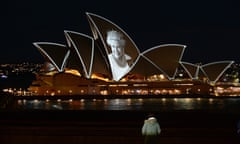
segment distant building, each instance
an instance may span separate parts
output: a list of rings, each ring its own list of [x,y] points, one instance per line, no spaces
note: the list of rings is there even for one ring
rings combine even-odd
[[[222,75],[233,63],[233,61],[220,61],[202,65],[192,64],[181,60],[186,46],[179,44],[166,44],[157,46],[149,49],[143,52],[140,52],[133,40],[122,29],[112,22],[100,16],[90,13],[86,13],[92,31],[93,37],[73,31],[64,31],[67,45],[48,42],[35,42],[34,44],[46,60],[45,71],[37,74],[37,78],[29,88],[32,93],[36,95],[79,95],[95,94],[108,95],[112,94],[117,95],[132,95],[139,94],[144,95],[151,94],[155,95],[160,94],[209,94],[213,92],[212,86],[217,82]],[[112,52],[109,42],[112,42],[116,50],[120,51],[120,46],[125,46],[122,50],[126,54],[122,58],[127,61],[127,67],[116,70],[111,61],[109,56]],[[180,67],[184,70],[185,78],[179,79],[177,75]],[[113,31],[112,37],[107,37],[108,31]],[[122,45],[119,45],[114,41],[120,41]],[[117,33],[117,36],[113,34]]]

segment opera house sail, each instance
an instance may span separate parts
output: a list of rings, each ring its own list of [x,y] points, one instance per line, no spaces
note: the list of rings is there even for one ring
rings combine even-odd
[[[85,13],[92,33],[92,36],[72,31],[65,30],[64,33],[66,40],[66,44],[61,44],[49,42],[35,42],[33,43],[45,59],[45,67],[40,73],[36,74],[36,79],[29,88],[33,95],[159,95],[198,94],[211,94],[213,91],[213,87],[223,74],[233,63],[233,61],[222,61],[201,65],[189,63],[182,60],[186,46],[179,44],[167,44],[159,45],[141,52],[128,34],[117,25],[105,18],[91,13]],[[179,78],[178,74],[181,68],[185,77]]]

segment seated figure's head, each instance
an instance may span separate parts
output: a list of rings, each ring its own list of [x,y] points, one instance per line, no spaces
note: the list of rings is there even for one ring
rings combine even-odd
[[[113,30],[107,32],[107,36],[106,41],[107,43],[111,48],[112,53],[113,57],[118,59],[124,56],[125,52],[124,53],[125,39],[124,41],[123,36],[120,32]]]

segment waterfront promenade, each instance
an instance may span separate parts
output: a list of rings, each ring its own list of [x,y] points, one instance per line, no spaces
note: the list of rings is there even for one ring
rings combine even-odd
[[[144,140],[141,134],[141,128],[144,120],[149,111],[105,111],[87,110],[83,111],[67,110],[6,110],[1,110],[0,125],[0,144],[51,144],[95,144],[99,143],[104,144],[143,144]],[[219,144],[235,144],[239,143],[236,133],[236,123],[238,119],[238,115],[236,114],[223,113],[220,111],[216,112],[200,111],[176,111],[172,112],[154,112],[159,121],[162,131],[158,139],[159,143],[164,144],[210,144],[214,143]]]

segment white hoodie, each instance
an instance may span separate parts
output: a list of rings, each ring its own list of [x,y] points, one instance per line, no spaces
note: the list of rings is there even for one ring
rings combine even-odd
[[[142,135],[156,135],[160,134],[161,131],[159,123],[158,123],[156,118],[155,117],[152,117],[148,118],[148,119],[144,121],[144,124],[142,128]]]

